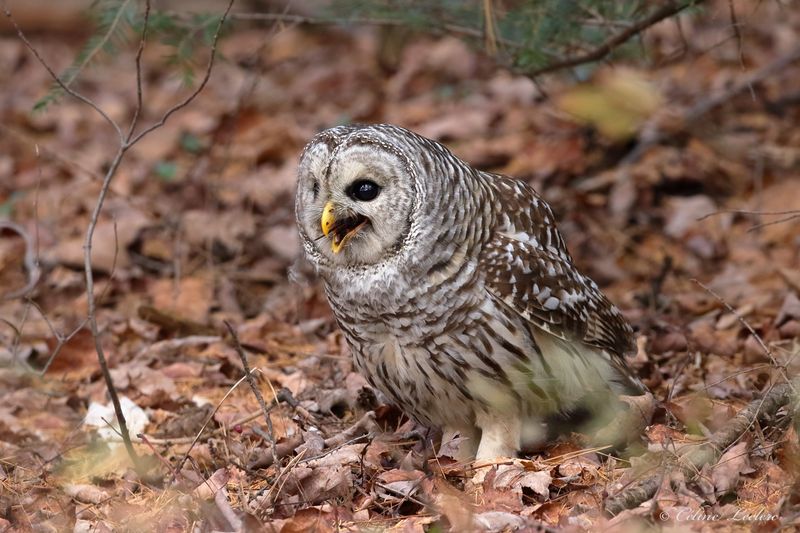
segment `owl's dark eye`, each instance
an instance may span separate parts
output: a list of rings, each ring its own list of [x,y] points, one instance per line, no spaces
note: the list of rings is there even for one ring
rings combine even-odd
[[[373,181],[367,180],[358,180],[348,187],[347,194],[356,201],[370,201],[375,199],[378,195],[380,193],[381,187]]]

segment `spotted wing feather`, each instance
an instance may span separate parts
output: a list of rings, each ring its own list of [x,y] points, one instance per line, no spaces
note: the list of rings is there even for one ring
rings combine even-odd
[[[578,272],[556,227],[550,208],[531,188],[520,182],[497,176],[493,178],[500,201],[508,214],[502,214],[492,239],[484,249],[481,257],[485,271],[487,289],[490,295],[537,326],[560,338],[578,341],[608,352],[622,363],[623,356],[635,349],[632,331],[620,312],[600,291],[594,282]]]

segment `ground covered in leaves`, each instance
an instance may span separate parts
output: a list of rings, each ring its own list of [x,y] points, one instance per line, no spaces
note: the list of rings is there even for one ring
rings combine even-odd
[[[635,481],[658,472],[658,459],[702,443],[744,406],[797,372],[800,360],[800,233],[800,148],[798,93],[800,13],[777,2],[737,2],[740,32],[733,31],[726,1],[681,20],[659,24],[644,35],[647,65],[579,68],[580,83],[564,73],[534,81],[504,70],[454,37],[413,37],[400,46],[380,29],[351,31],[291,26],[264,28],[235,27],[220,43],[221,57],[203,94],[131,150],[116,173],[93,241],[101,342],[146,471],[136,474],[119,439],[91,333],[85,326],[87,307],[83,268],[83,237],[116,142],[104,120],[82,103],[65,97],[38,114],[30,111],[52,84],[47,73],[12,32],[0,36],[0,216],[25,228],[42,272],[32,293],[0,301],[0,531],[107,530],[444,531],[663,526],[700,530],[724,526],[769,530],[795,523],[800,512],[798,435],[784,411],[740,436],[717,463],[690,475],[675,468],[662,475],[656,497],[612,517],[604,512],[604,500]],[[396,123],[442,141],[474,166],[525,178],[551,203],[577,264],[603,287],[638,330],[640,351],[631,363],[661,403],[638,446],[617,457],[587,446],[578,434],[555,442],[537,454],[496,465],[480,474],[440,452],[436,432],[415,425],[371,390],[356,372],[319,287],[301,262],[293,216],[294,174],[300,149],[316,131],[345,121]],[[130,116],[137,100],[133,51],[85,70],[75,85],[118,121]],[[165,51],[153,43],[144,52],[145,122],[155,120],[188,89],[159,59]],[[26,243],[12,228],[0,232],[0,290],[7,295],[26,285]],[[73,61],[81,36],[33,34],[32,42],[57,72]],[[243,365],[224,321],[234,328],[270,410],[271,429],[244,377]]]

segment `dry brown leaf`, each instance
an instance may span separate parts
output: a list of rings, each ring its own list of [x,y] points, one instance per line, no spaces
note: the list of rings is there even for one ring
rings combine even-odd
[[[741,475],[750,473],[753,471],[750,465],[748,450],[749,443],[745,441],[741,441],[727,450],[713,467],[711,471],[711,480],[715,488],[715,494],[719,496],[735,490],[738,484]]]
[[[205,500],[209,500],[214,498],[218,491],[224,488],[231,476],[230,471],[226,468],[220,468],[213,473],[209,478],[195,488],[193,492],[193,496]]]

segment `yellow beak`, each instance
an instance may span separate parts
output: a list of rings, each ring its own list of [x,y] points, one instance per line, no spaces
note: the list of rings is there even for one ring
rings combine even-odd
[[[368,223],[368,219],[362,215],[344,216],[338,223],[338,228],[336,218],[334,212],[334,203],[330,200],[324,207],[320,221],[322,232],[325,237],[331,237],[331,248],[334,254],[339,253],[346,243],[360,230]]]
[[[333,202],[329,201],[324,207],[323,213],[321,219],[321,228],[324,236],[328,236],[335,223],[334,208]]]
[[[324,207],[322,216],[320,221],[323,234],[327,237],[335,225],[334,205],[332,201],[328,201]],[[335,232],[333,238],[331,241],[331,247],[334,254],[339,253],[344,244],[346,238],[339,241]]]

